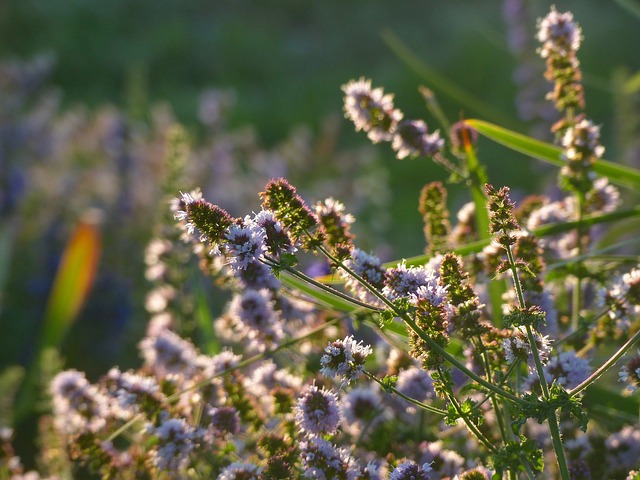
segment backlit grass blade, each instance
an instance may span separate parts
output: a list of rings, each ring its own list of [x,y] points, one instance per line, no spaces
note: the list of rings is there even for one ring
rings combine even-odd
[[[18,427],[33,414],[33,409],[38,397],[38,385],[40,378],[42,364],[45,360],[45,352],[58,347],[85,302],[96,275],[101,248],[100,234],[96,222],[87,219],[79,222],[65,248],[56,274],[45,312],[44,322],[41,329],[37,348],[31,364],[28,369],[15,403],[15,423]]]
[[[562,151],[560,147],[534,139],[525,135],[506,129],[482,120],[471,119],[464,121],[470,126],[475,129],[481,134],[511,149],[558,166],[562,166],[566,163],[561,157]],[[611,183],[630,188],[636,191],[640,191],[640,171],[631,167],[617,164],[604,160],[598,160],[595,164],[594,169],[599,175],[608,177]]]
[[[297,277],[286,272],[281,272],[279,277],[282,283],[286,286],[302,292],[324,305],[339,311],[347,312],[351,312],[357,309],[357,306],[326,291],[312,285]]]
[[[67,331],[79,312],[85,301],[95,278],[101,246],[99,231],[95,223],[87,221],[81,221],[76,227],[65,249],[52,287],[45,313],[45,317],[41,333],[39,350],[46,347],[57,346],[61,343]]]

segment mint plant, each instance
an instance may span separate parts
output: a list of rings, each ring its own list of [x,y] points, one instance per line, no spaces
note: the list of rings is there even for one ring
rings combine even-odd
[[[388,142],[398,159],[427,157],[450,173],[449,181],[467,187],[472,201],[461,209],[455,226],[447,205],[447,190],[443,182],[428,182],[418,196],[426,243],[423,255],[387,263],[360,247],[352,230],[355,220],[342,202],[331,197],[310,205],[284,177],[270,180],[259,195],[262,210],[237,218],[195,189],[174,199],[171,208],[181,236],[199,260],[200,269],[230,290],[233,296],[222,315],[213,322],[217,339],[225,347],[206,352],[175,332],[170,317],[156,315],[139,346],[144,364],[136,371],[113,370],[93,384],[77,369],[58,373],[51,384],[53,430],[64,439],[68,457],[104,478],[335,479],[536,479],[639,478],[640,436],[637,418],[591,394],[628,401],[602,377],[616,373],[631,393],[640,386],[640,359],[631,352],[639,338],[640,268],[628,268],[629,256],[599,249],[600,224],[639,215],[637,209],[624,209],[616,184],[640,183],[640,172],[604,162],[599,127],[588,119],[578,56],[582,33],[571,13],[554,9],[538,23],[539,54],[546,62],[545,78],[554,85],[548,97],[561,117],[553,127],[557,147],[479,120],[465,120],[431,129],[423,119],[407,120],[388,94],[364,77],[343,85],[345,116],[374,143]],[[509,188],[492,186],[478,156],[479,134],[562,165],[557,179],[565,197],[532,196],[513,203]],[[317,275],[310,264],[320,260],[325,270]],[[426,95],[432,111],[439,111],[433,95]],[[19,475],[15,462],[4,470]]]

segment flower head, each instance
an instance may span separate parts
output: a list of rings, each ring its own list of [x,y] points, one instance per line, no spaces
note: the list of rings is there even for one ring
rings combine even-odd
[[[429,472],[432,470],[429,464],[426,463],[421,466],[410,460],[405,460],[397,465],[396,469],[389,475],[389,480],[430,480]]]
[[[637,355],[626,364],[622,367],[619,373],[619,381],[625,382],[627,384],[626,389],[631,392],[635,392],[640,386],[640,352],[639,350]]]
[[[572,12],[559,13],[553,6],[550,12],[545,18],[539,20],[537,36],[538,40],[543,44],[540,53],[543,58],[547,57],[551,54],[557,54],[565,56],[575,52],[579,49],[582,38],[580,27],[574,22]]]
[[[217,478],[220,480],[257,480],[261,479],[262,468],[252,463],[240,462],[234,462],[224,469]]]
[[[393,107],[393,95],[384,93],[382,88],[371,89],[371,80],[361,78],[357,80],[353,80],[341,87],[345,94],[344,101],[345,116],[354,122],[357,131],[364,130],[372,142],[387,141],[391,140],[398,123],[402,118],[402,113]]]
[[[397,153],[397,159],[403,159],[407,157],[426,156],[432,156],[440,152],[444,146],[444,139],[441,138],[439,130],[429,134],[426,123],[421,120],[406,120],[399,123],[392,141],[392,147]]]
[[[294,410],[297,425],[304,431],[307,436],[313,437],[319,435],[332,434],[337,431],[341,419],[338,399],[336,394],[323,388],[321,389],[314,385],[309,385],[298,400]]]
[[[366,357],[372,352],[371,347],[355,340],[353,336],[348,336],[341,340],[337,340],[329,343],[321,360],[322,369],[321,373],[327,377],[337,376],[342,378],[344,383],[349,383],[354,380],[364,372],[364,365]]]

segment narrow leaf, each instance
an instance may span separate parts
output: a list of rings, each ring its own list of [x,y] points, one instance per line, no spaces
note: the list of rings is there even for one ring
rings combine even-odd
[[[357,306],[328,292],[314,286],[286,272],[282,272],[280,275],[281,282],[286,286],[301,291],[328,307],[345,312],[351,312],[357,309]]]
[[[100,251],[100,238],[98,228],[94,222],[86,221],[80,221],[76,227],[64,251],[53,285],[45,312],[45,317],[41,333],[39,350],[48,347],[57,347],[63,339],[65,334],[79,312],[85,301],[95,278]]]
[[[486,137],[511,149],[558,166],[563,166],[566,162],[561,158],[562,148],[498,126],[481,120],[471,119],[464,121],[470,126]],[[594,169],[599,175],[608,177],[612,183],[640,191],[640,171],[631,167],[617,164],[601,159],[594,164]]]

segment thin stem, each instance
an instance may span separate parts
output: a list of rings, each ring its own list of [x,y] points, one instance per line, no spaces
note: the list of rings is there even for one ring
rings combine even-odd
[[[596,381],[610,369],[620,358],[626,354],[628,350],[632,347],[634,343],[640,339],[640,330],[638,330],[621,348],[590,376],[580,384],[569,391],[570,396],[575,396],[583,391]]]
[[[548,420],[549,427],[560,473],[563,480],[570,480],[567,462],[562,443],[558,420],[555,411],[549,414]],[[541,361],[534,333],[531,325],[527,324],[525,328],[530,345],[543,395],[545,399],[550,399],[550,391],[546,379],[543,365]],[[513,278],[514,286],[516,290],[520,308],[526,308],[522,286],[517,273],[517,269],[510,245],[506,245],[505,248],[507,252],[508,259]]]
[[[282,268],[277,260],[268,257],[264,257],[268,260],[265,264],[273,268],[281,268],[285,271],[326,292],[339,298],[347,301],[359,307],[373,311],[379,311],[381,309],[360,301],[340,291],[320,282],[319,282],[303,273],[291,267],[286,267]]]
[[[487,449],[493,453],[497,453],[496,447],[488,440],[471,420],[463,413],[460,405],[454,395],[447,391],[447,397],[448,399],[454,407],[457,413],[467,426],[467,427],[480,443],[482,443]]]
[[[376,376],[365,370],[364,373],[368,378],[374,381],[380,385],[384,390],[391,390],[395,394],[399,396],[409,402],[425,410],[439,415],[446,416],[447,412],[446,411],[423,403],[415,399],[404,394],[395,388],[385,384],[379,379]]]

